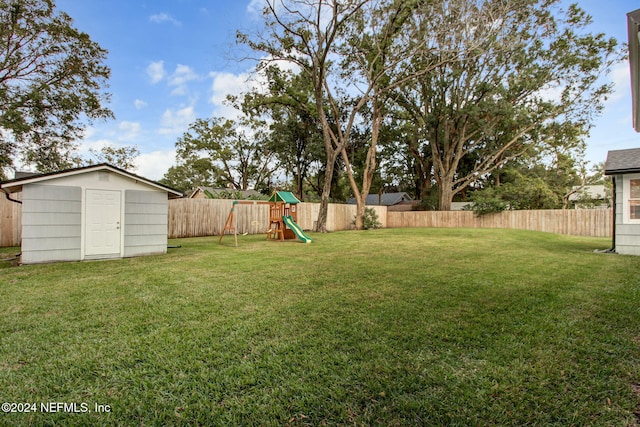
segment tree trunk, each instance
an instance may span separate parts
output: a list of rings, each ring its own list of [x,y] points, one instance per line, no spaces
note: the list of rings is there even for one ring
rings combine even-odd
[[[378,97],[374,94],[373,101],[374,104],[372,116],[372,132],[371,143],[367,150],[367,155],[362,180],[362,187],[360,190],[352,172],[350,164],[346,150],[342,149],[342,156],[345,162],[350,185],[356,199],[356,209],[355,226],[356,230],[360,230],[364,229],[364,215],[366,208],[366,200],[370,190],[376,167],[376,159],[377,143],[382,122],[382,112],[378,104]]]
[[[300,164],[301,163],[297,163],[295,169],[296,169],[294,178],[296,182],[296,190],[297,194],[301,201],[303,201],[303,189],[302,168]]]
[[[454,195],[452,180],[446,175],[438,180],[438,195],[439,205],[438,209],[441,211],[450,211],[451,209],[452,200]]]
[[[326,226],[328,214],[328,209],[329,195],[327,194],[326,181],[323,187],[323,192],[320,199],[320,204],[319,211],[316,223],[315,229],[314,231],[323,233],[327,232]]]
[[[333,177],[333,173],[335,165],[336,155],[332,154],[327,156],[324,184],[320,198],[320,204],[319,211],[314,231],[323,233],[327,232],[326,226],[328,215],[328,207]]]
[[[358,204],[356,210],[355,224],[355,228],[358,230],[363,230],[364,228],[364,216],[366,208],[366,204],[363,200],[362,203]]]

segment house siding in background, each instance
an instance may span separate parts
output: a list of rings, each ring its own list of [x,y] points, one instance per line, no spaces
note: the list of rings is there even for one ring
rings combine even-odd
[[[628,255],[640,255],[640,224],[634,223],[630,223],[625,212],[625,208],[628,209],[625,200],[628,195],[628,189],[625,187],[629,185],[629,176],[621,175],[614,176],[616,184],[615,228],[615,252]],[[635,175],[640,179],[640,174]]]
[[[614,249],[616,253],[628,255],[640,255],[640,205],[640,196],[631,194],[631,183],[640,181],[640,149],[626,149],[608,151],[607,159],[605,163],[605,175],[612,176],[615,190],[614,219],[615,228],[614,239]]]

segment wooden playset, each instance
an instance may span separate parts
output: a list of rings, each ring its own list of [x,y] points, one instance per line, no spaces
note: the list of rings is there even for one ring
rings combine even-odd
[[[224,225],[219,241],[221,243],[226,231],[232,232],[234,236],[235,244],[237,248],[237,232],[236,228],[237,222],[235,215],[235,209],[237,205],[244,205],[269,204],[269,227],[267,231],[267,239],[280,241],[296,239],[297,238],[303,242],[309,243],[313,240],[308,237],[297,223],[297,212],[296,205],[301,202],[290,192],[280,192],[274,192],[268,201],[234,201],[230,212]]]

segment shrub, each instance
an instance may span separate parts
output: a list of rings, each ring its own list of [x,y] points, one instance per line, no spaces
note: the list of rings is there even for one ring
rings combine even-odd
[[[365,210],[363,220],[363,227],[365,230],[372,229],[376,229],[381,228],[382,224],[380,222],[375,209],[366,207]],[[355,216],[352,222],[355,226]]]

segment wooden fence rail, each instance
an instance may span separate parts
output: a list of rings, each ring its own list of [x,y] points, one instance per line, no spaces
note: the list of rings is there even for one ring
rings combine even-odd
[[[446,212],[428,211],[387,212],[387,228],[437,227],[476,228],[498,228],[521,229],[579,236],[612,237],[612,209],[608,209],[587,209],[508,211],[477,217],[472,211],[450,211]]]
[[[470,211],[451,211],[447,212],[427,211],[392,212],[381,206],[374,207],[383,228],[440,227],[471,228],[502,228],[523,229],[571,235],[605,237],[612,237],[612,209],[509,211],[477,217]],[[232,205],[232,200],[190,199],[169,200],[168,229],[169,238],[189,237],[219,235]],[[21,239],[21,205],[8,201],[3,196],[0,200],[0,246],[19,246]],[[246,205],[236,205],[237,233],[259,234],[266,232],[268,225],[268,205]],[[353,228],[352,224],[355,214],[355,205],[329,204],[327,230],[332,231],[348,230]],[[319,209],[319,204],[309,203],[302,203],[297,206],[298,223],[305,230],[313,230]]]
[[[202,199],[177,199],[169,201],[169,238],[219,235],[232,206],[232,200]],[[256,234],[265,233],[269,226],[268,217],[268,205],[251,205],[244,204],[234,206],[237,223],[237,233],[243,233]],[[329,204],[327,226],[329,231],[351,230],[355,212],[355,205]],[[319,212],[319,204],[309,203],[301,203],[296,206],[298,223],[305,230],[313,229]],[[386,227],[386,207],[376,206],[375,208],[382,224]]]

